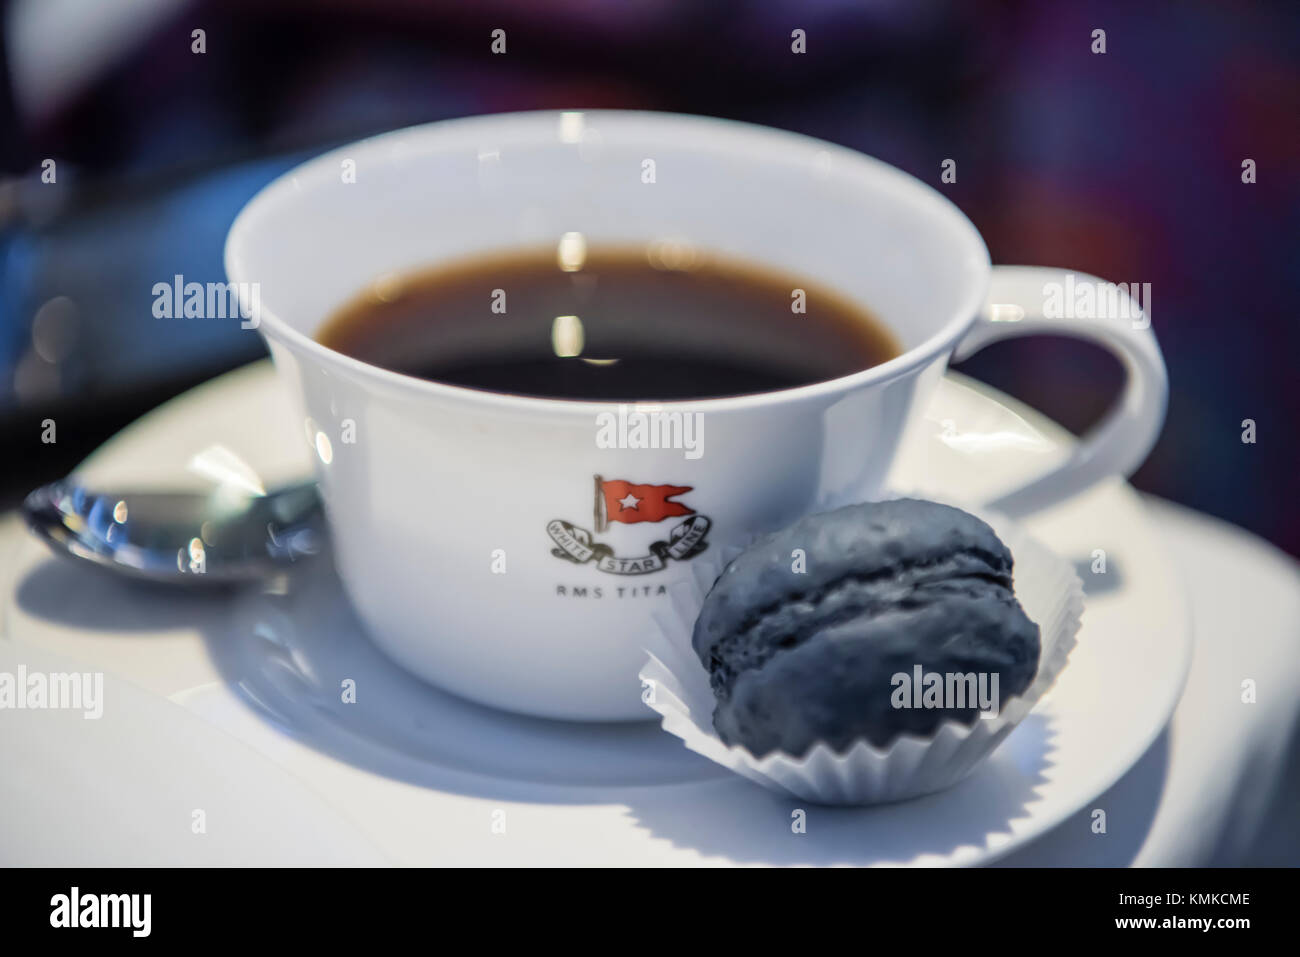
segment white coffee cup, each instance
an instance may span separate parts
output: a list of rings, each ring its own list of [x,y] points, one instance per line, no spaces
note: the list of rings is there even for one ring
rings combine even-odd
[[[878,493],[903,433],[950,361],[999,338],[1044,332],[1096,340],[1120,358],[1128,376],[1119,402],[1062,466],[990,506],[1013,514],[1041,508],[1142,462],[1162,424],[1167,390],[1163,360],[1145,317],[1125,293],[1089,317],[1048,318],[1051,284],[1095,283],[1094,277],[1035,267],[994,267],[974,225],[940,193],[895,168],[851,150],[790,133],[709,118],[637,112],[507,114],[449,121],[389,133],[324,154],[277,179],[248,203],[231,228],[224,257],[231,282],[257,284],[260,326],[281,375],[299,398],[306,441],[312,444],[343,585],[374,641],[402,666],[442,688],[490,705],[545,717],[598,720],[649,718],[637,676],[654,610],[699,554],[783,525],[817,508],[864,500]],[[334,310],[379,277],[489,251],[557,243],[569,233],[594,246],[675,240],[739,260],[777,267],[863,302],[897,335],[906,351],[881,365],[820,384],[730,398],[662,403],[646,411],[700,413],[703,443],[697,448],[609,448],[611,403],[523,397],[466,389],[386,371],[326,348],[312,337]],[[617,498],[619,510],[647,505],[678,514],[628,525],[609,516]],[[690,490],[633,489],[628,501],[617,482]],[[501,321],[485,301],[483,322]]]

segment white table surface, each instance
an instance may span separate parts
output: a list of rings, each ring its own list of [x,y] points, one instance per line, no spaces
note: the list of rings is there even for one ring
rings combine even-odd
[[[998,866],[1175,866],[1300,865],[1300,564],[1252,535],[1199,513],[1147,496],[1146,504],[1186,585],[1195,630],[1193,662],[1184,695],[1167,730],[1121,780],[1082,811],[1032,843],[999,860]],[[1249,678],[1257,683],[1255,704],[1242,703],[1242,682]],[[1106,833],[1093,833],[1094,810],[1106,811]],[[13,516],[5,516],[0,528],[12,529]]]
[[[1186,586],[1194,630],[1193,662],[1184,694],[1168,728],[1139,762],[1118,783],[1083,810],[1031,844],[1001,859],[998,866],[1300,866],[1300,564],[1256,537],[1203,514],[1149,496],[1144,499]],[[1106,834],[1092,833],[1095,809],[1106,811]],[[1256,703],[1243,703],[1243,681],[1256,682]]]

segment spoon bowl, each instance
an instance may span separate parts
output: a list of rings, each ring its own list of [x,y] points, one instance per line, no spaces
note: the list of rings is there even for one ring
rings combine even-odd
[[[233,584],[264,579],[299,560],[317,554],[323,540],[324,520],[315,482],[293,485],[259,496],[221,486],[208,493],[140,491],[105,492],[89,490],[70,477],[42,487],[29,494],[21,507],[26,523],[53,551],[133,578],[189,587]]]

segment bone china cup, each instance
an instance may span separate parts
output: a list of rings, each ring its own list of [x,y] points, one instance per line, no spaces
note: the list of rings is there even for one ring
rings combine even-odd
[[[231,282],[258,284],[258,323],[282,379],[298,401],[305,439],[311,444],[342,582],[371,638],[402,666],[437,686],[488,705],[553,719],[651,719],[637,676],[658,610],[666,608],[671,586],[731,545],[815,511],[878,495],[902,435],[954,355],[963,357],[995,339],[1042,332],[1096,340],[1119,357],[1128,373],[1119,402],[1064,463],[989,506],[1013,514],[1035,510],[1137,466],[1151,447],[1163,419],[1167,380],[1157,343],[1136,305],[1123,317],[1049,318],[1045,291],[1054,284],[1100,281],[1067,270],[993,266],[972,222],[936,190],[879,161],[836,145],[760,127],[701,117],[617,111],[496,115],[442,122],[381,135],[315,158],[272,182],[247,205],[230,229],[224,258]],[[492,251],[553,244],[576,233],[591,246],[672,241],[799,275],[862,302],[894,332],[905,351],[882,365],[819,384],[736,397],[635,406],[494,394],[404,376],[331,351],[312,337],[333,311],[379,277]],[[701,425],[691,447],[642,448],[628,438],[627,416],[651,412]],[[501,321],[484,302],[484,322]]]

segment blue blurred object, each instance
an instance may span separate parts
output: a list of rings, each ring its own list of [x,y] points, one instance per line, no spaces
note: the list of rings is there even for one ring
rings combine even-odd
[[[22,407],[72,396],[88,402],[106,394],[189,378],[199,370],[219,370],[263,354],[264,348],[255,331],[242,329],[238,319],[157,318],[153,311],[155,282],[171,284],[176,274],[195,282],[225,282],[222,255],[225,233],[238,210],[261,186],[303,158],[296,156],[262,160],[215,172],[169,190],[105,202],[63,217],[46,228],[12,232],[0,248],[0,380],[7,386],[0,394],[0,417]]]

